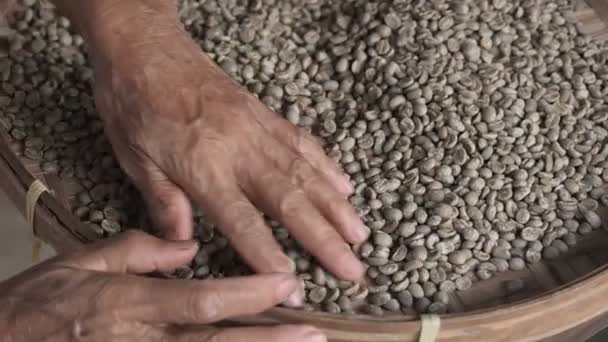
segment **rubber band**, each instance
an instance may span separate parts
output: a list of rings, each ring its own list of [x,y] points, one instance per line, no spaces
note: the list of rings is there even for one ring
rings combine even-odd
[[[26,195],[26,219],[28,223],[32,230],[32,236],[33,240],[32,249],[32,261],[36,263],[40,261],[41,250],[45,244],[44,241],[38,238],[35,231],[34,221],[35,217],[35,210],[39,199],[42,194],[46,192],[50,192],[46,186],[39,180],[35,180],[31,185]]]
[[[440,317],[437,315],[421,315],[421,331],[419,339],[419,342],[435,342],[439,334],[441,322],[440,321]]]

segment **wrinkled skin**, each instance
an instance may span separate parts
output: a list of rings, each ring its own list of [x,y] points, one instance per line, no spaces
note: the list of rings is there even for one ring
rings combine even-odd
[[[197,244],[192,241],[168,242],[140,233],[130,233],[91,247],[87,251],[52,259],[0,285],[0,342],[43,341],[130,342],[134,341],[219,342],[280,342],[284,341],[305,342],[322,342],[326,340],[320,332],[312,327],[291,325],[287,326],[221,329],[203,325],[228,318],[259,313],[283,301],[298,288],[298,280],[290,274],[273,274],[225,280],[203,281],[170,280],[149,278],[132,275],[158,271],[169,271],[188,262],[197,252]]]
[[[134,233],[90,247],[87,251],[57,258],[36,267],[0,285],[0,342],[38,341],[251,341],[323,342],[326,338],[312,327],[290,326],[223,329],[204,326],[231,317],[255,314],[282,303],[294,306],[303,305],[303,289],[292,273],[295,265],[283,252],[262,219],[259,210],[282,222],[296,239],[337,276],[351,280],[362,280],[365,270],[348,245],[366,241],[369,232],[345,198],[354,191],[347,179],[310,136],[290,125],[225,75],[195,44],[181,27],[171,0],[54,0],[56,4],[73,20],[87,39],[96,74],[95,93],[97,105],[120,164],[144,194],[154,218],[169,241],[162,241],[142,233]],[[193,231],[191,201],[204,209],[253,269],[266,275],[209,282],[153,279],[135,275],[158,271],[170,271],[189,262],[197,251],[191,240]]]
[[[206,56],[181,27],[173,8],[165,2],[152,6],[157,0],[128,2],[126,10],[121,3],[99,10],[94,32],[88,34],[96,76],[95,92],[97,105],[107,128],[107,133],[122,167],[145,195],[153,217],[168,239],[177,240],[189,239],[192,235],[191,200],[203,209],[220,228],[245,260],[257,272],[294,272],[293,262],[284,254],[260,215],[260,210],[284,224],[293,236],[334,274],[347,280],[360,280],[364,274],[364,268],[352,252],[349,245],[364,242],[370,234],[346,198],[353,190],[351,184],[311,137],[271,111],[243,88],[234,82]],[[139,9],[138,3],[149,4]],[[112,18],[108,23],[102,18]]]

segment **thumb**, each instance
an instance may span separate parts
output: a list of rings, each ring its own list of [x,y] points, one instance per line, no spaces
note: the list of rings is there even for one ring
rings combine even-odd
[[[190,262],[198,250],[198,244],[194,241],[165,241],[139,231],[130,231],[93,245],[90,250],[65,257],[57,263],[64,266],[101,272],[141,274],[155,272],[166,272],[171,271]]]
[[[154,222],[160,229],[165,238],[172,240],[188,240],[192,238],[193,234],[192,208],[191,203],[185,193],[169,179],[166,175],[146,154],[135,148],[125,148],[125,144],[112,144],[122,168],[131,179],[142,194],[146,202],[150,216]],[[108,134],[111,142],[116,141],[120,142],[126,139],[117,129],[109,129]]]
[[[186,194],[165,175],[165,173],[156,166],[150,163],[146,163],[145,167],[140,168],[133,178],[136,185],[143,194],[147,205],[149,214],[153,221],[160,229],[164,237],[169,240],[187,240],[191,239],[193,234],[192,205]]]
[[[159,227],[165,239],[178,241],[191,239],[193,234],[192,211],[191,202],[183,191],[168,179],[155,181],[149,185],[146,189],[142,189],[145,195],[149,213],[152,219]]]

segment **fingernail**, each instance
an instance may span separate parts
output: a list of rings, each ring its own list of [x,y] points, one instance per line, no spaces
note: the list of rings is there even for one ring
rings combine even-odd
[[[360,261],[356,258],[348,245],[347,246],[347,250],[342,255],[337,258],[340,260],[336,260],[336,265],[341,265],[341,271],[342,277],[346,280],[358,280],[364,277],[366,271],[364,267]]]
[[[288,270],[291,273],[295,273],[296,271],[296,265],[294,261],[290,258],[285,256],[286,260],[285,263],[287,264]]]
[[[265,273],[269,269],[273,270],[276,273],[288,273],[295,274],[296,269],[296,265],[294,261],[283,253],[281,252],[276,253],[271,253],[264,257],[268,258],[267,259],[265,264],[265,268],[259,270],[260,273]]]
[[[354,187],[350,181],[346,176],[342,176],[341,178],[342,180],[341,189],[342,187],[342,192],[346,193],[350,195],[351,194],[354,192]]]
[[[199,247],[199,242],[194,240],[190,240],[186,241],[183,241],[175,242],[177,245],[179,250],[189,251],[195,249],[195,248],[198,249]]]
[[[326,342],[327,340],[326,336],[324,334],[317,330],[312,328],[306,328],[308,329],[304,329],[300,336],[296,338],[295,342]]]
[[[361,262],[357,259],[355,259],[350,266],[349,268],[347,265],[346,271],[350,274],[352,279],[357,281],[363,278],[365,274],[366,271]]]
[[[369,237],[371,233],[371,229],[362,223],[361,222],[355,230],[355,238],[360,242],[366,241]]]
[[[289,296],[282,304],[288,307],[295,308],[301,307],[304,303],[304,293],[303,284],[299,281],[296,289]]]

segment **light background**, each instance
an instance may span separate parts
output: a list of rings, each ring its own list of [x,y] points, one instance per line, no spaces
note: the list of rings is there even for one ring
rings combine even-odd
[[[32,265],[32,240],[25,220],[6,196],[0,190],[0,281],[4,280],[14,275]],[[43,259],[53,256],[54,252],[47,247],[42,253]]]

